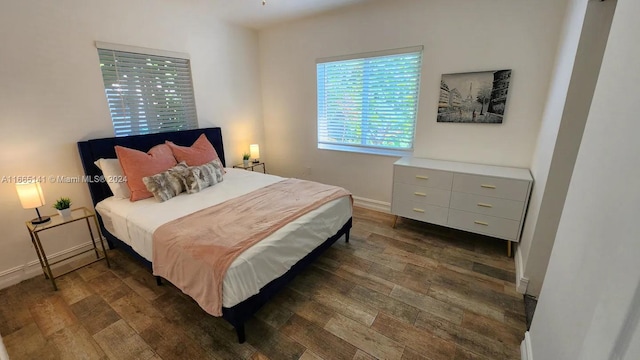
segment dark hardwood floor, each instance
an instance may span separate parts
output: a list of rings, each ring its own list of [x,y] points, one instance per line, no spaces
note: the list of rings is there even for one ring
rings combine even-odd
[[[118,249],[110,251],[112,269],[100,262],[64,276],[58,280],[59,291],[53,292],[50,283],[40,276],[0,291],[0,331],[12,360],[27,359],[371,359],[519,359],[519,345],[526,329],[523,297],[515,291],[514,260],[506,257],[506,244],[502,241],[402,219],[396,229],[392,229],[393,216],[356,207],[350,244],[340,240],[247,323],[247,343],[238,344],[234,330],[224,320],[210,316],[201,310],[195,302],[170,285],[158,287],[149,271]]]

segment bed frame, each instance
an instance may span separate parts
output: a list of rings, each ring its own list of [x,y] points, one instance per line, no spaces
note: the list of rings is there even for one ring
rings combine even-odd
[[[215,148],[223,165],[226,165],[223,146],[221,130],[219,127],[209,128],[124,137],[104,138],[77,142],[80,157],[85,173],[93,178],[103,174],[93,162],[101,158],[116,158],[114,146],[118,145],[143,151],[147,151],[154,146],[169,141],[182,146],[191,146],[198,137],[204,133]],[[299,261],[288,271],[280,277],[275,279],[263,287],[259,293],[230,308],[222,307],[222,317],[230,323],[236,330],[239,342],[242,343],[246,340],[244,324],[263,305],[278,292],[344,234],[345,242],[349,242],[349,234],[352,223],[351,217],[336,234],[332,236]],[[97,214],[102,233],[106,238],[110,249],[121,248],[151,269],[152,264],[129,246],[107,231],[101,217]],[[94,206],[101,201],[113,195],[106,182],[90,182],[88,185]],[[162,279],[156,277],[159,286]]]

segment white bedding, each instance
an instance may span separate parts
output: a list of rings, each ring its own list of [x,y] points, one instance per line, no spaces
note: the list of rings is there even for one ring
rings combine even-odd
[[[344,197],[328,203],[288,224],[240,255],[230,266],[223,283],[223,307],[231,307],[258,293],[261,288],[290,269],[295,263],[339,230],[352,215],[350,198]],[[138,253],[148,260],[152,261],[153,232],[163,224],[202,209],[250,192],[264,186],[283,180],[281,177],[232,168],[228,168],[223,181],[196,194],[183,194],[162,203],[152,198],[134,202],[124,199],[108,198],[98,203],[96,207],[108,231],[129,245]]]

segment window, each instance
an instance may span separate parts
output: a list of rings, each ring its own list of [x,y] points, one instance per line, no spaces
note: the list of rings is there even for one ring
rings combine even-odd
[[[381,154],[402,155],[413,150],[414,132],[417,112],[422,54],[422,46],[335,58],[319,59],[317,65],[318,148]]]
[[[189,55],[96,42],[107,100],[116,136],[123,136],[180,130],[193,129],[198,127],[190,66]]]

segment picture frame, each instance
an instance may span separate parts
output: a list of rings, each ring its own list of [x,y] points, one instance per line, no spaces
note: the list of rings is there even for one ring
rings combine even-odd
[[[512,69],[446,74],[442,75],[440,86],[440,93],[438,105],[437,122],[456,123],[481,123],[502,124],[506,108]]]

